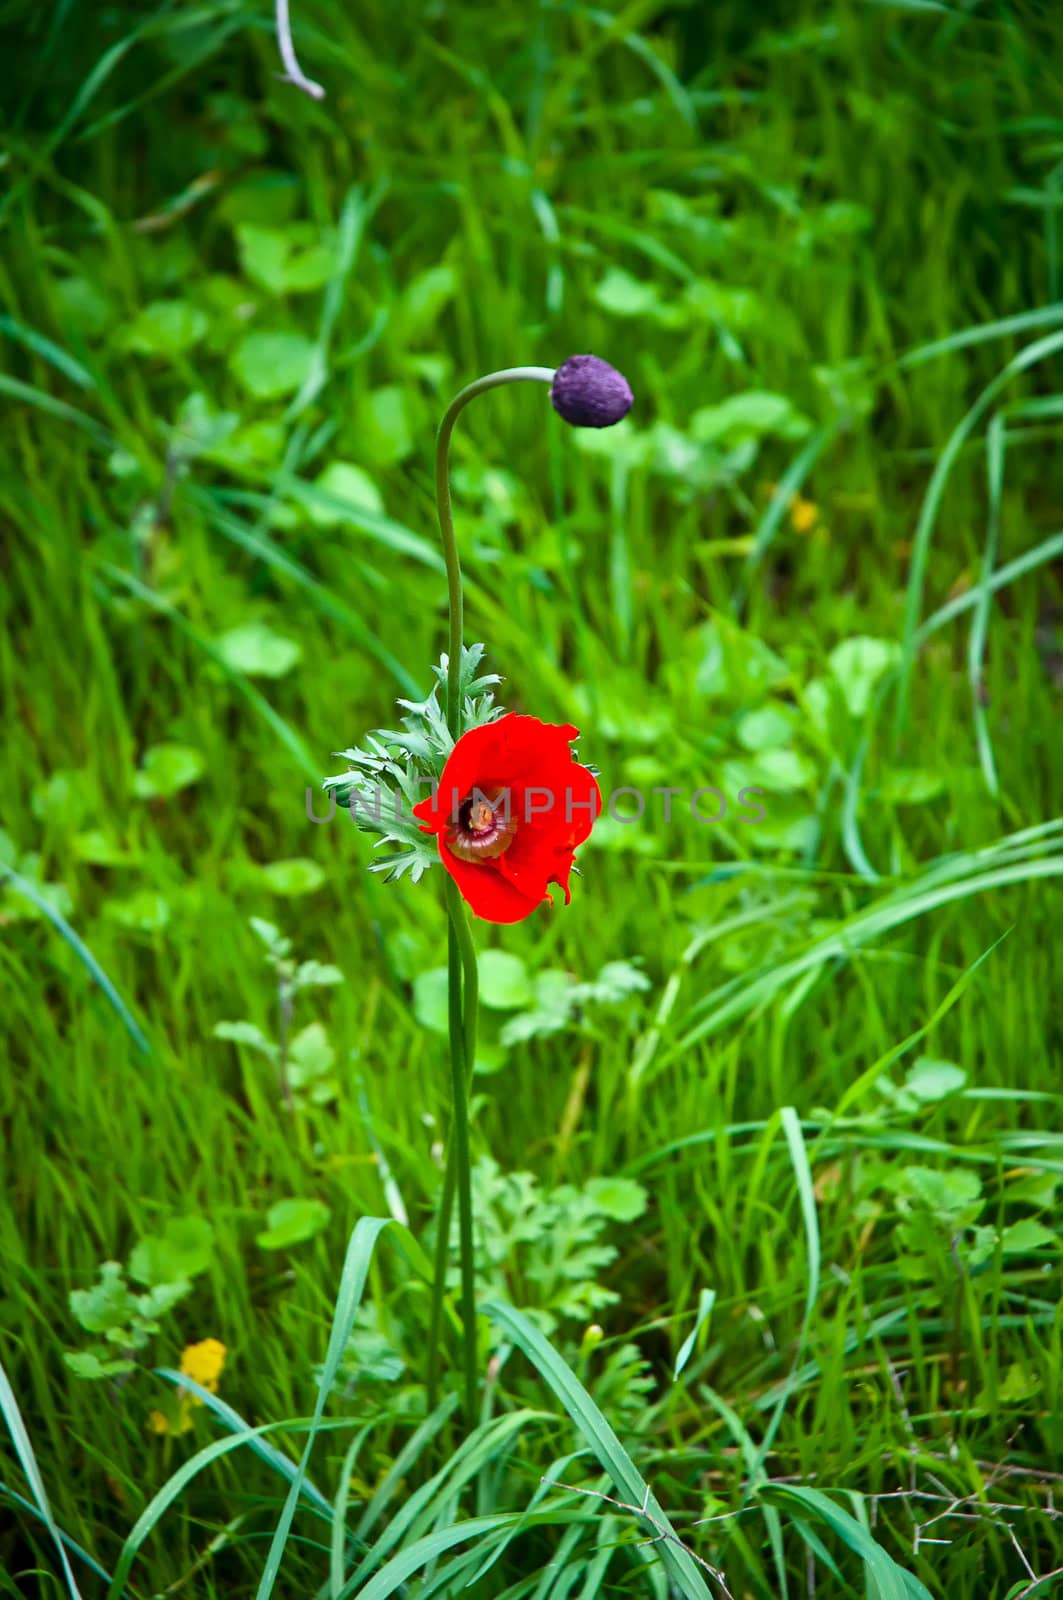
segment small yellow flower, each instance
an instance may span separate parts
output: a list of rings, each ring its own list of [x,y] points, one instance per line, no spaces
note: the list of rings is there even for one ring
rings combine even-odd
[[[808,534],[815,526],[818,519],[818,508],[813,502],[795,494],[790,503],[790,516],[793,529],[797,534]]]
[[[211,1393],[216,1393],[226,1357],[226,1347],[218,1339],[209,1338],[189,1345],[183,1351],[180,1363],[180,1372]]]
[[[208,1338],[185,1347],[180,1360],[180,1373],[211,1393],[216,1393],[227,1354],[226,1347],[219,1340]],[[204,1403],[184,1389],[178,1389],[170,1415],[158,1410],[150,1412],[147,1422],[148,1429],[157,1434],[183,1434],[193,1426],[192,1409]]]

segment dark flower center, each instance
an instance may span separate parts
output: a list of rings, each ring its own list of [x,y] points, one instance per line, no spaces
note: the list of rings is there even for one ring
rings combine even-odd
[[[510,794],[504,786],[490,784],[483,787],[477,786],[461,802],[457,811],[457,822],[448,827],[447,842],[452,854],[465,861],[479,862],[500,857],[512,842],[517,830],[517,819],[511,815]]]

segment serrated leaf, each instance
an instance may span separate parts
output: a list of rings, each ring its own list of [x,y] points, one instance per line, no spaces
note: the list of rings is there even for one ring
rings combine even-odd
[[[400,849],[370,863],[370,870],[383,873],[388,882],[409,873],[415,883],[439,859],[435,837],[421,829],[412,808],[429,794],[433,781],[437,780],[453,747],[440,697],[447,681],[447,656],[432,670],[437,681],[424,702],[398,701],[405,712],[401,729],[377,729],[366,737],[361,746],[336,753],[351,764],[349,770],[324,780],[324,789],[336,795],[337,803],[349,809],[352,821],[363,831],[377,834],[381,845],[396,844]],[[494,705],[491,687],[499,681],[497,675],[480,673],[484,645],[463,647],[459,680],[466,729],[495,720],[503,711]]]
[[[899,1175],[900,1194],[904,1198],[924,1207],[941,1221],[954,1226],[964,1220],[973,1220],[981,1208],[981,1181],[975,1173],[959,1168],[940,1170],[918,1166],[907,1166]]]
[[[125,1327],[134,1309],[134,1298],[124,1280],[121,1263],[108,1260],[99,1267],[99,1281],[91,1289],[70,1291],[69,1302],[71,1311],[81,1326],[90,1333],[104,1333],[108,1330]]]
[[[652,987],[650,980],[633,961],[618,960],[604,965],[593,981],[575,986],[571,996],[579,1003],[618,1004],[633,994],[646,991]]]

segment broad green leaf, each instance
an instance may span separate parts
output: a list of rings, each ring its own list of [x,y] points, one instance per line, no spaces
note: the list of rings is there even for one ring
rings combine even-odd
[[[179,356],[192,349],[205,335],[209,326],[208,317],[185,300],[176,299],[153,302],[143,307],[131,323],[120,336],[120,342],[125,348],[137,353],[170,357]]]
[[[935,1169],[919,1166],[907,1166],[899,1174],[899,1195],[926,1208],[942,1221],[952,1224],[973,1219],[981,1208],[981,1181],[975,1173],[961,1168]]]
[[[89,1333],[105,1333],[110,1329],[124,1327],[133,1313],[134,1298],[124,1280],[121,1263],[108,1260],[99,1267],[99,1280],[91,1289],[71,1291],[69,1295],[70,1309],[79,1324]]]
[[[414,437],[409,416],[407,391],[399,385],[388,385],[375,390],[370,395],[364,417],[365,443],[367,451],[372,461],[383,466],[389,466],[405,459],[414,451]]]
[[[159,932],[167,927],[171,919],[171,911],[168,901],[160,894],[149,889],[142,889],[127,898],[107,901],[104,910],[109,919],[128,929],[148,933]]]
[[[420,972],[414,982],[414,1015],[419,1024],[426,1029],[445,1036],[448,1032],[448,968],[442,967]]]
[[[293,1087],[300,1088],[328,1073],[335,1064],[336,1052],[328,1038],[325,1028],[320,1022],[315,1021],[306,1025],[291,1039],[289,1049],[289,1071]]]
[[[63,824],[68,828],[76,828],[85,810],[85,775],[77,772],[54,772],[46,781],[35,788],[31,800],[31,810],[36,818],[50,824]]]
[[[293,1245],[307,1241],[322,1231],[328,1224],[331,1217],[330,1207],[315,1199],[290,1199],[279,1202],[270,1208],[267,1214],[268,1229],[257,1235],[256,1243],[264,1249],[285,1249]]]
[[[1001,1237],[1001,1249],[1004,1254],[1029,1254],[1057,1244],[1057,1235],[1034,1218],[1025,1218],[1005,1228]]]
[[[280,421],[258,420],[239,428],[231,434],[214,442],[202,452],[208,459],[236,474],[258,478],[280,464],[285,449],[285,431]]]
[[[134,775],[133,786],[134,794],[141,798],[166,798],[195,783],[205,771],[204,757],[197,749],[184,745],[167,743],[151,747],[145,753],[140,770]]]
[[[302,649],[296,641],[275,632],[265,622],[249,622],[227,632],[216,640],[216,647],[229,666],[250,676],[279,678],[290,672],[300,659]]]
[[[258,917],[250,917],[249,924],[256,935],[266,945],[271,957],[275,959],[283,959],[291,952],[291,941],[282,935],[276,925],[269,921]]]
[[[890,803],[897,805],[914,805],[925,804],[945,791],[945,775],[927,769],[899,768],[891,771],[886,776],[881,788],[882,797]]]
[[[319,864],[307,858],[292,858],[269,863],[261,867],[260,871],[267,885],[274,893],[288,897],[298,896],[314,892],[326,882],[326,874]]]
[[[274,294],[283,294],[286,286],[286,269],[291,250],[290,238],[285,230],[250,222],[236,225],[235,232],[238,255],[243,273],[254,283]]]
[[[936,1102],[963,1088],[967,1080],[967,1072],[953,1063],[920,1056],[908,1071],[903,1089],[923,1102]]]
[[[72,1352],[63,1351],[63,1360],[68,1369],[81,1378],[96,1381],[115,1377],[135,1369],[135,1363],[128,1359],[103,1359],[97,1354],[91,1351]]]
[[[79,330],[89,339],[99,338],[116,318],[114,306],[97,285],[84,276],[52,280],[52,291],[58,303],[61,325]]]
[[[258,399],[274,399],[297,392],[310,372],[314,355],[314,344],[303,334],[280,331],[273,332],[259,331],[249,333],[238,346],[231,362],[235,376],[247,391]]]
[[[798,411],[786,396],[766,391],[752,390],[726,398],[721,404],[698,409],[690,419],[690,432],[697,441],[731,448],[747,440],[754,440],[769,436],[792,440],[804,438],[811,431],[812,423]]]
[[[440,263],[413,277],[407,285],[392,316],[392,329],[403,342],[415,341],[433,330],[443,309],[457,291],[459,284],[458,274],[452,266]]]
[[[517,955],[501,950],[490,949],[482,952],[479,957],[479,990],[481,1002],[490,1009],[517,1010],[529,1005],[534,997],[533,988],[522,959]]]
[[[793,736],[794,728],[793,718],[778,706],[770,705],[748,713],[739,720],[736,731],[740,743],[750,752],[756,753],[773,749],[788,744]]]
[[[277,1057],[277,1045],[253,1022],[216,1022],[212,1033],[217,1038],[226,1038],[236,1045],[247,1045],[249,1050],[258,1050],[274,1062]]]
[[[315,960],[309,960],[299,964],[293,979],[293,987],[299,988],[333,986],[345,982],[345,975],[339,967],[332,964],[322,963]]]
[[[873,691],[883,676],[897,665],[900,659],[900,647],[893,641],[864,636],[858,636],[843,641],[830,654],[829,663],[850,713],[855,717],[862,717],[867,711]]]
[[[144,1236],[134,1249],[129,1259],[129,1274],[135,1280],[150,1287],[175,1284],[180,1280],[190,1279],[210,1268],[214,1258],[214,1229],[206,1218],[194,1215],[170,1219],[160,1234]]]
[[[660,318],[663,307],[660,291],[651,283],[642,282],[620,267],[610,267],[593,292],[594,301],[604,310],[621,317]]]
[[[630,1222],[643,1215],[646,1209],[648,1197],[644,1187],[633,1180],[620,1177],[609,1176],[591,1179],[586,1186],[586,1192],[596,1210],[617,1221]]]
[[[328,465],[315,481],[313,488],[326,498],[305,501],[308,516],[315,525],[326,528],[341,525],[346,519],[345,505],[381,516],[385,511],[384,500],[379,490],[367,472],[355,463],[335,461]]]
[[[135,859],[131,852],[123,848],[112,835],[103,830],[95,829],[76,834],[72,841],[73,853],[78,859],[100,867],[115,867],[129,864]]]

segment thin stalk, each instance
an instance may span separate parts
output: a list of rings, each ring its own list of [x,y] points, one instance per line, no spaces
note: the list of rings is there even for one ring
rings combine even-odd
[[[448,916],[449,1026],[453,1112],[453,1145],[459,1206],[459,1223],[464,1383],[464,1408],[467,1427],[475,1427],[477,1403],[477,1349],[473,1230],[468,1115],[468,1079],[471,1072],[471,1061],[467,1062],[462,1000],[461,969],[476,960],[467,920],[457,887],[448,875],[446,890]]]
[[[427,1395],[427,1410],[430,1415],[438,1403],[439,1354],[446,1270],[448,1256],[456,1174],[455,1142],[452,1129],[447,1144],[444,1177],[437,1221],[432,1297],[428,1340]],[[478,966],[470,937],[467,948],[470,957],[462,972],[464,1039],[467,1085],[471,1089],[476,1043],[478,996]],[[456,981],[454,974],[449,973],[450,986]]]
[[[445,1273],[454,1190],[458,1192],[465,1405],[466,1424],[471,1428],[476,1422],[477,1358],[472,1208],[468,1118],[468,1093],[474,1059],[478,991],[475,949],[458,889],[449,875],[445,884],[448,916],[448,1013],[453,1105],[453,1121],[438,1222],[426,1382],[430,1412],[436,1403]],[[448,729],[455,742],[461,737],[463,718],[460,690],[464,611],[461,569],[453,521],[449,476],[450,442],[457,417],[475,395],[512,382],[531,381],[553,383],[554,369],[539,367],[515,367],[485,375],[462,389],[444,414],[437,437],[435,475],[437,506],[448,580],[449,626],[446,708]]]
[[[513,382],[528,381],[552,383],[555,369],[539,367],[513,367],[483,376],[462,389],[451,403],[441,422],[437,438],[435,480],[438,514],[448,577],[449,633],[447,696],[447,723],[453,739],[460,737],[460,669],[463,635],[463,599],[461,571],[452,515],[449,476],[449,453],[451,436],[457,417],[472,398],[487,390]]]

